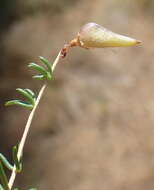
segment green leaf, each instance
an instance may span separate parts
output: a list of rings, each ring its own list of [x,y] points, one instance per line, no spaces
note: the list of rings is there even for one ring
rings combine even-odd
[[[12,150],[13,158],[14,163],[16,167],[16,170],[18,173],[21,172],[22,168],[22,161],[18,159],[17,152],[18,154],[18,151],[17,146],[14,146]]]
[[[4,190],[4,189],[0,183],[0,190]]]
[[[40,80],[44,80],[46,77],[43,75],[36,75],[32,77],[35,79]]]
[[[31,188],[28,190],[37,190],[37,188]]]
[[[41,66],[37,64],[33,63],[31,63],[27,66],[34,69],[38,71],[43,75],[46,76],[47,75],[47,71]]]
[[[0,153],[0,159],[1,161],[5,166],[7,168],[10,170],[13,170],[13,167],[9,162],[4,155]]]
[[[2,185],[5,190],[9,190],[8,181],[7,177],[3,168],[3,166],[0,160],[0,178]]]
[[[50,72],[47,72],[47,78],[48,80],[52,80],[53,78],[53,77]]]
[[[35,93],[31,90],[26,88],[27,89],[23,89],[26,90],[33,98],[37,98],[36,97]]]
[[[52,73],[51,65],[49,61],[48,60],[41,56],[39,56],[40,59],[42,63],[46,65],[48,69],[49,72]]]
[[[11,101],[7,101],[5,104],[5,106],[16,105],[17,105],[30,109],[30,110],[33,109],[33,105],[20,100],[9,100]]]
[[[30,103],[34,105],[35,104],[35,100],[31,94],[26,90],[25,89],[17,88],[16,90],[22,95],[26,98],[27,98]]]

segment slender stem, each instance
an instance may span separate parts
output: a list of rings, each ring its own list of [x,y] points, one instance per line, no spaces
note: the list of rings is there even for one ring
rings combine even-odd
[[[40,91],[34,107],[30,114],[28,119],[25,128],[22,138],[19,145],[17,156],[19,160],[20,160],[22,156],[23,150],[27,136],[31,125],[32,120],[34,116],[34,114],[41,98],[46,87],[46,84],[44,84],[41,89]],[[12,188],[16,175],[16,166],[14,165],[13,169],[8,185],[10,189]]]
[[[27,123],[24,130],[23,135],[20,142],[17,155],[18,159],[20,160],[22,156],[24,147],[27,137],[32,121],[33,118],[38,105],[45,89],[47,85],[48,84],[44,84],[41,89],[39,93],[33,109],[32,110],[28,118]],[[15,180],[16,176],[16,167],[14,164],[13,170],[11,174],[11,176],[9,180],[8,186],[10,190],[11,190]],[[52,72],[54,71],[57,64],[62,57],[61,55],[61,51],[60,51],[53,64],[51,70],[52,68]]]
[[[62,57],[61,56],[61,50],[58,54],[58,55],[55,60],[53,64],[51,69],[53,73],[53,71],[54,71],[57,64]]]

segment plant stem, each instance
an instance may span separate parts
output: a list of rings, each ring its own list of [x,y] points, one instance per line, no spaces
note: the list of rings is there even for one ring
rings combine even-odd
[[[44,84],[41,89],[37,98],[35,105],[28,118],[27,123],[25,127],[23,135],[19,145],[17,156],[19,160],[21,159],[23,152],[23,150],[26,140],[31,124],[33,118],[37,107],[41,98],[46,87],[46,84]],[[12,188],[16,175],[16,166],[14,165],[13,169],[8,185],[10,189]]]
[[[33,118],[38,105],[42,96],[47,85],[46,82],[42,87],[39,93],[33,109],[32,110],[29,116],[24,130],[23,135],[19,144],[19,146],[17,156],[19,160],[21,159],[23,152],[24,147],[28,134],[32,121]],[[16,167],[14,164],[13,172],[12,170],[11,176],[9,180],[8,186],[10,190],[12,189],[16,176],[17,172],[16,174]],[[54,71],[57,64],[62,57],[61,55],[61,51],[60,51],[53,64],[51,68],[52,72]]]
[[[55,60],[51,68],[52,72],[54,71],[57,64],[62,57],[61,50],[58,54],[58,55]]]

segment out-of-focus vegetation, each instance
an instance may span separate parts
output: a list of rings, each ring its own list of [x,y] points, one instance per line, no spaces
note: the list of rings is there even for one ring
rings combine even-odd
[[[34,119],[30,136],[26,145],[24,173],[17,180],[18,186],[27,188],[35,185],[38,189],[67,190],[75,190],[118,189],[153,190],[154,186],[153,178],[154,174],[154,142],[153,138],[154,114],[154,82],[153,47],[152,41],[153,35],[153,22],[154,2],[147,0],[109,0],[61,1],[29,0],[25,1],[19,0],[10,1],[2,0],[0,4],[0,28],[1,32],[0,55],[0,77],[1,81],[0,90],[1,101],[0,112],[1,117],[0,138],[0,152],[10,153],[10,147],[18,142],[23,131],[24,124],[28,113],[18,108],[4,108],[3,104],[6,100],[16,96],[13,90],[18,87],[37,89],[38,83],[30,80],[31,73],[27,71],[26,65],[40,55],[44,56],[53,61],[62,45],[76,35],[80,26],[90,21],[103,25],[113,31],[139,39],[143,42],[141,47],[109,49],[93,50],[87,50],[76,48],[71,50],[66,59],[59,65],[55,74],[56,78],[53,84],[48,89],[37,113],[38,120]]]

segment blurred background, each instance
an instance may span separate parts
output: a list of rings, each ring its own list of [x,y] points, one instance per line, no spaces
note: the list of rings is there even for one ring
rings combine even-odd
[[[4,107],[4,102],[14,98],[19,98],[15,90],[17,87],[26,88],[32,88],[36,93],[40,89],[41,83],[30,78],[35,73],[26,67],[28,63],[34,61],[39,62],[38,56],[44,56],[52,62],[65,43],[74,38],[82,25],[89,22],[95,22],[115,32],[141,40],[143,43],[138,47],[100,49],[88,50],[80,48],[72,48],[68,55],[57,67],[55,74],[55,80],[49,84],[35,116],[24,152],[24,168],[22,174],[17,177],[16,185],[22,189],[27,189],[31,187],[36,187],[40,190],[111,190],[154,190],[154,68],[153,59],[154,53],[153,48],[154,26],[153,22],[154,12],[154,1],[150,0],[58,0],[0,0],[0,7],[0,117],[0,152],[10,157],[11,147],[19,142],[28,116],[29,112],[21,108],[14,106],[8,108]]]

